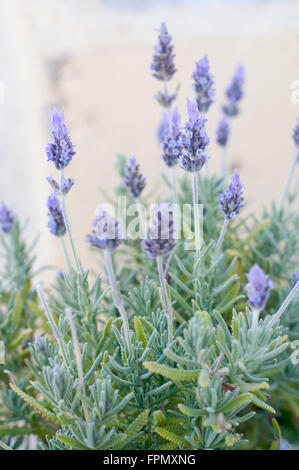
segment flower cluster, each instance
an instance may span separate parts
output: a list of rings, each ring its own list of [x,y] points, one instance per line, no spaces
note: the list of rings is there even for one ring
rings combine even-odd
[[[198,107],[199,112],[206,113],[215,99],[214,79],[210,72],[210,67],[208,57],[209,56],[205,55],[196,63],[196,68],[192,76],[194,83],[193,87],[196,93],[196,99]]]
[[[57,169],[60,170],[64,169],[70,162],[75,154],[74,148],[69,136],[69,132],[65,124],[65,119],[63,111],[59,113],[54,109],[52,116],[52,142],[50,142],[46,148],[47,158],[48,156],[48,161],[52,161]]]
[[[241,65],[239,65],[236,70],[231,82],[226,91],[226,96],[228,100],[228,103],[222,107],[223,111],[228,117],[232,117],[236,116],[239,112],[238,103],[241,99],[243,95],[244,75],[244,67]]]
[[[13,226],[14,220],[16,219],[16,215],[12,213],[12,211],[8,209],[7,204],[6,206],[5,202],[1,201],[0,204],[0,226],[2,231],[6,233],[10,232]]]
[[[125,174],[123,182],[130,192],[132,198],[137,199],[141,194],[146,185],[146,178],[141,174],[140,169],[140,165],[136,163],[135,157],[131,157],[128,163],[125,167]]]
[[[168,254],[176,245],[174,238],[173,216],[173,212],[171,211],[170,206],[167,202],[162,202],[154,207],[153,212],[152,210],[151,224],[148,230],[148,238],[143,241],[145,250],[149,258],[155,258],[162,255]]]
[[[167,28],[165,23],[162,23],[159,33],[159,43],[155,47],[153,58],[153,62],[150,67],[153,72],[153,76],[159,80],[168,81],[170,80],[176,71],[174,63],[173,45],[171,43],[172,39],[168,32]]]
[[[51,233],[59,237],[64,235],[66,232],[66,228],[62,212],[58,198],[56,192],[52,192],[49,196],[47,201],[48,213],[49,220],[48,225]]]
[[[228,139],[230,130],[230,126],[228,120],[224,117],[222,117],[219,122],[218,125],[216,135],[216,139],[218,144],[223,147],[226,146]]]
[[[161,146],[162,151],[161,158],[169,168],[170,167],[176,166],[182,154],[183,148],[183,136],[180,130],[180,120],[181,118],[177,108],[177,106],[170,115],[167,123],[164,128],[163,135],[163,140]]]
[[[87,236],[85,241],[95,248],[111,251],[115,250],[121,243],[122,235],[119,225],[119,221],[112,216],[100,205],[97,210],[96,217],[93,222],[93,228],[92,233]]]
[[[256,264],[249,271],[246,276],[248,280],[248,284],[246,285],[246,289],[248,297],[248,303],[250,307],[256,310],[261,311],[265,308],[270,294],[270,290],[274,288],[275,286],[270,276],[266,275],[262,269]]]
[[[181,165],[184,170],[190,172],[196,172],[200,171],[208,159],[205,150],[210,140],[205,129],[205,124],[207,120],[199,115],[198,109],[196,101],[191,101],[187,99],[187,108],[189,119],[185,126],[185,134],[183,140],[184,152],[181,158]]]
[[[227,189],[221,193],[220,197],[219,202],[221,209],[224,213],[226,219],[230,220],[235,218],[238,213],[239,215],[240,209],[245,205],[242,204],[243,198],[243,190],[244,186],[240,179],[240,176],[236,169],[235,169],[233,174],[229,185]]]

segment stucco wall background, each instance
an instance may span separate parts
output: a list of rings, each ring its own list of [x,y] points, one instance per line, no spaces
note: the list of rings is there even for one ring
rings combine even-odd
[[[160,85],[151,75],[149,69],[157,28],[161,21],[166,21],[175,45],[177,72],[170,85],[172,89],[181,82],[178,105],[185,118],[185,96],[192,96],[191,79],[195,60],[208,53],[215,80],[217,100],[209,112],[207,129],[212,139],[210,147],[211,169],[218,170],[221,151],[213,141],[224,91],[236,65],[242,61],[246,69],[245,97],[241,104],[242,114],[234,122],[229,150],[230,168],[237,166],[246,185],[246,199],[250,201],[250,210],[260,211],[262,203],[269,204],[272,199],[279,201],[292,160],[293,150],[292,133],[299,106],[291,103],[291,83],[299,78],[299,1],[239,2],[144,2],[140,1],[136,9],[122,3],[93,0],[2,0],[0,20],[0,80],[5,84],[5,101],[0,106],[0,195],[22,218],[31,217],[27,233],[29,240],[39,231],[41,236],[38,248],[39,264],[59,264],[62,259],[59,242],[48,233],[45,203],[50,190],[45,179],[54,169],[51,163],[47,163],[44,150],[49,138],[49,112],[53,105],[64,107],[68,125],[77,153],[66,174],[75,178],[76,185],[68,197],[68,205],[77,247],[85,265],[96,267],[96,262],[84,243],[96,205],[104,201],[100,186],[111,196],[118,181],[114,167],[116,153],[135,154],[149,180],[148,190],[159,181],[162,167],[155,135],[161,112],[153,97]]]

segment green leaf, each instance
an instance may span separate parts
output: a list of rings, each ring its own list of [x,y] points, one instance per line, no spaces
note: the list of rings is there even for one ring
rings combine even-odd
[[[143,366],[149,370],[155,373],[171,379],[174,381],[185,381],[196,380],[200,372],[200,369],[194,370],[187,370],[183,369],[171,368],[161,365],[156,362],[143,362]]]
[[[57,433],[59,434],[56,434],[57,439],[63,443],[77,450],[92,450],[92,449],[73,438],[65,435],[61,433]]]

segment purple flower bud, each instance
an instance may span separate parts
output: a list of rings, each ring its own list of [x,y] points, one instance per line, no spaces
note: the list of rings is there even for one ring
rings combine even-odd
[[[243,195],[243,190],[244,186],[240,179],[240,176],[236,169],[235,169],[233,174],[229,185],[227,189],[220,194],[219,204],[227,219],[234,219],[244,205],[242,204],[243,198],[242,193]]]
[[[140,165],[136,163],[135,157],[131,157],[128,163],[125,167],[125,176],[123,182],[130,192],[131,196],[135,199],[139,197],[143,190],[146,185],[146,178],[141,174],[140,169]]]
[[[93,247],[100,249],[106,249],[110,251],[114,250],[121,244],[121,240],[122,236],[119,226],[119,221],[110,215],[103,207],[99,206],[97,210],[96,218],[93,222],[93,227],[92,234],[88,235],[87,236],[85,241]]]
[[[162,152],[161,157],[165,163],[168,167],[172,167],[176,165],[182,155],[183,149],[183,136],[180,130],[180,120],[181,118],[179,113],[177,107],[176,107],[171,114],[165,127],[164,132],[164,138],[161,147]]]
[[[293,274],[292,279],[292,287],[296,287],[294,286],[298,283],[296,282],[299,282],[299,268],[297,268]]]
[[[1,230],[6,233],[10,232],[13,226],[14,220],[16,219],[16,215],[10,210],[8,208],[4,201],[0,201],[0,222]]]
[[[66,229],[64,220],[62,212],[57,194],[53,191],[48,198],[47,204],[48,210],[49,221],[47,226],[49,227],[51,233],[59,237],[64,235],[66,233]]]
[[[174,64],[173,46],[171,43],[172,38],[169,34],[165,23],[162,23],[160,29],[158,38],[160,42],[155,47],[153,58],[153,62],[151,65],[150,69],[154,71],[153,76],[159,80],[163,80],[167,81],[170,80],[176,71]]]
[[[296,146],[299,148],[299,116],[297,119],[298,124],[296,124],[293,135],[293,138]],[[298,154],[298,162],[299,160],[299,152]]]
[[[276,288],[270,276],[266,275],[262,269],[256,264],[250,269],[250,271],[246,276],[248,280],[248,285],[247,283],[246,288],[248,299],[248,303],[252,309],[256,309],[260,311],[264,309],[267,303],[270,293],[271,289]]]
[[[75,180],[72,178],[68,178],[62,177],[61,182],[61,191],[63,195],[66,195],[70,190],[75,183]]]
[[[170,208],[170,203],[162,202],[155,206],[152,212],[151,224],[148,230],[148,238],[143,241],[145,250],[149,258],[155,258],[158,256],[168,254],[176,245],[174,238],[173,213]]]
[[[229,135],[230,130],[230,126],[228,120],[224,117],[222,118],[221,118],[218,124],[216,136],[217,138],[217,143],[221,146],[225,146],[227,143]]]
[[[241,65],[239,65],[236,70],[231,82],[226,91],[226,95],[228,100],[227,104],[222,107],[223,111],[227,116],[232,117],[236,116],[239,112],[237,104],[241,99],[243,95],[243,88],[245,79],[244,78],[244,67]]]
[[[210,72],[210,67],[207,55],[204,55],[196,64],[196,68],[192,76],[195,82],[193,86],[196,93],[196,99],[199,111],[204,113],[208,111],[209,108],[215,99],[214,79]]]
[[[52,160],[58,170],[64,169],[70,162],[75,154],[74,148],[69,136],[69,132],[65,124],[65,119],[63,111],[60,114],[54,109],[52,116],[52,142],[50,142],[46,148],[47,158],[48,156],[48,161]]]
[[[71,188],[75,183],[74,179],[72,178],[68,178],[62,177],[61,180],[61,187],[51,174],[50,176],[47,177],[47,180],[52,188],[57,194],[61,194],[65,195],[69,192]]]
[[[207,120],[199,115],[197,104],[195,100],[191,101],[187,98],[187,109],[189,117],[189,121],[185,125],[185,133],[183,139],[184,152],[180,160],[183,169],[189,172],[196,172],[200,171],[209,158],[204,151],[210,140],[205,130],[205,124]]]

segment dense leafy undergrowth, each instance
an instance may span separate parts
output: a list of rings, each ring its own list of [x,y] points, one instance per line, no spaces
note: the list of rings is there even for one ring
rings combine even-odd
[[[48,159],[53,162],[60,175],[59,185],[53,177],[47,178],[54,191],[48,201],[50,231],[63,242],[67,268],[59,271],[54,285],[47,289],[35,284],[34,245],[26,247],[20,220],[3,203],[0,212],[2,264],[0,286],[0,335],[5,351],[5,363],[0,366],[0,447],[16,449],[21,447],[56,450],[82,449],[134,449],[141,450],[176,449],[275,449],[298,445],[299,401],[299,368],[297,364],[296,342],[299,338],[299,297],[298,293],[299,217],[288,189],[281,205],[263,209],[262,216],[242,214],[243,188],[239,174],[235,172],[227,189],[225,159],[222,168],[222,176],[209,174],[206,170],[208,138],[204,130],[205,120],[199,113],[206,112],[214,100],[213,81],[205,58],[198,63],[194,76],[197,101],[188,103],[189,121],[181,128],[178,111],[169,111],[175,95],[169,95],[166,88],[156,96],[168,113],[162,131],[162,157],[172,173],[171,184],[164,175],[164,185],[169,194],[173,189],[172,204],[160,203],[153,211],[152,224],[141,239],[121,239],[120,223],[100,207],[92,231],[87,240],[93,250],[103,252],[105,265],[96,276],[84,269],[76,253],[64,200],[74,181],[64,176],[64,170],[75,154],[62,113],[53,112],[52,142],[47,147]],[[140,196],[146,183],[135,160],[119,156],[118,167],[120,179],[117,195],[126,195],[130,203],[140,204]],[[174,73],[172,46],[166,28],[163,24],[153,62],[154,76],[166,84]],[[202,215],[193,204],[194,218],[177,237],[172,220],[175,205],[192,204],[192,200],[203,205]],[[233,87],[228,89],[224,113],[229,120],[235,117],[243,83],[239,68]],[[220,146],[227,147],[226,124],[222,122],[222,133],[218,139]],[[143,227],[142,211],[137,208],[139,230]],[[180,176],[177,184],[173,170],[176,166]],[[151,236],[154,228],[159,228],[156,237]],[[191,243],[194,249],[186,249],[186,242]],[[111,227],[115,229],[113,237],[108,232]],[[169,228],[167,237],[163,237],[165,228]]]

